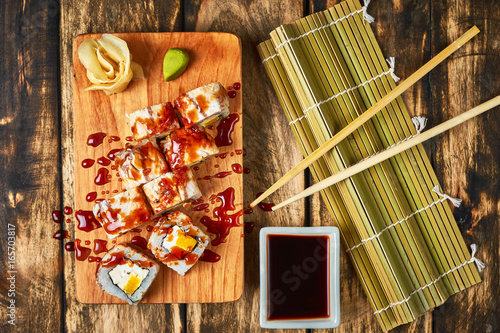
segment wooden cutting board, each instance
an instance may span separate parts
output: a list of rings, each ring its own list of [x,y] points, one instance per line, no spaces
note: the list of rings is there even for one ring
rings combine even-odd
[[[102,91],[83,91],[90,83],[86,76],[86,70],[78,59],[77,49],[83,40],[89,38],[98,39],[102,34],[91,34],[76,36],[73,45],[73,79],[75,174],[74,184],[76,208],[90,211],[95,203],[86,201],[87,193],[97,192],[99,198],[108,198],[123,190],[116,171],[111,169],[113,163],[106,167],[97,163],[97,159],[108,154],[110,150],[123,147],[130,132],[125,119],[125,114],[152,105],[174,100],[179,95],[200,86],[217,81],[226,87],[241,81],[241,43],[237,36],[226,33],[126,33],[114,35],[126,41],[135,62],[139,63],[145,71],[146,79],[130,83],[124,92],[108,96]],[[211,245],[207,248],[222,256],[217,263],[199,262],[184,276],[180,276],[164,265],[143,301],[147,303],[227,302],[236,300],[241,296],[243,288],[243,227],[233,227],[224,243],[217,246]],[[214,220],[213,209],[221,205],[220,200],[209,200],[210,197],[232,187],[235,192],[235,209],[229,215],[243,209],[242,174],[232,171],[233,164],[243,165],[242,118],[242,107],[241,90],[236,90],[236,97],[230,99],[230,111],[240,117],[231,136],[233,145],[220,147],[220,156],[203,163],[193,170],[203,195],[203,203],[209,204],[207,210],[196,211],[193,206],[179,209],[192,217],[195,224],[205,230],[205,226],[200,223],[202,217],[207,216]],[[78,300],[83,303],[125,303],[119,299],[102,291],[95,283],[96,262],[76,260],[76,287]],[[182,76],[171,82],[163,82],[162,66],[163,58],[167,50],[174,47],[183,48],[190,56],[189,66]],[[87,232],[75,228],[75,238],[81,240],[81,246],[93,249],[95,239],[108,240],[102,228]],[[117,242],[108,241],[108,250],[116,243],[127,242],[137,235],[149,239],[150,234],[143,225],[140,232],[131,232],[117,238]],[[108,184],[97,186],[94,182],[99,168],[107,168],[112,177]],[[102,131],[107,134],[102,144],[96,147],[87,145],[88,135]],[[83,159],[92,159],[96,161],[91,168],[82,168]],[[206,180],[205,176],[213,176],[222,172],[231,172],[228,176]],[[216,126],[208,131],[215,137],[217,132]],[[111,135],[119,137],[119,141],[110,140]],[[242,216],[238,221],[243,225]]]

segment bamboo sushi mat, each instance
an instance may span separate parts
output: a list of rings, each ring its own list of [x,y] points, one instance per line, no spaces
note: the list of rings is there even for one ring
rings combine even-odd
[[[386,331],[409,322],[442,303],[450,296],[479,282],[482,263],[474,258],[475,245],[471,255],[460,233],[449,204],[459,205],[460,201],[442,193],[436,176],[421,144],[388,160],[321,192],[330,213],[340,229],[345,247],[382,329]],[[357,0],[348,0],[329,9],[303,18],[292,24],[282,25],[270,33],[271,38],[258,46],[260,56],[304,156],[308,155],[397,86],[393,58],[386,62],[369,24],[374,20]],[[384,149],[418,134],[426,124],[424,119],[411,119],[401,97],[399,97],[310,167],[313,179],[317,182]]]

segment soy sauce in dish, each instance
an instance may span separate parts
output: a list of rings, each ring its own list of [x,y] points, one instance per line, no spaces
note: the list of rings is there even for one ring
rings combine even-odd
[[[329,267],[329,236],[288,235],[277,235],[269,234],[267,238],[267,277],[268,293],[267,298],[268,302],[267,314],[268,320],[291,320],[328,318],[330,314]]]

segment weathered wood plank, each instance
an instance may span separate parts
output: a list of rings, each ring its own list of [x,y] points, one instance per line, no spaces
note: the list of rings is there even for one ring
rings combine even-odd
[[[247,151],[244,161],[244,166],[250,169],[250,174],[244,175],[244,193],[246,205],[253,200],[258,192],[262,192],[301,159],[301,153],[297,145],[261,63],[256,48],[257,43],[269,38],[268,33],[279,24],[296,20],[302,16],[302,3],[297,1],[274,2],[268,1],[258,1],[250,3],[243,1],[226,1],[222,3],[215,1],[196,1],[185,5],[185,31],[221,31],[230,32],[240,36],[242,41],[243,61],[244,145]],[[217,304],[200,304],[187,306],[187,331],[192,332],[228,332],[261,331],[259,323],[259,276],[258,235],[260,227],[285,225],[292,226],[304,226],[304,203],[297,203],[282,211],[274,213],[264,212],[259,208],[254,208],[253,213],[245,216],[245,222],[255,222],[255,229],[245,237],[245,288],[242,298],[235,303]],[[278,202],[291,193],[295,193],[305,188],[302,176],[297,178],[273,196],[270,200]]]
[[[446,191],[463,199],[462,206],[454,212],[459,227],[468,244],[475,243],[479,246],[477,256],[488,265],[482,274],[483,282],[456,295],[434,312],[433,326],[435,331],[463,331],[494,332],[500,330],[500,309],[497,304],[500,294],[498,286],[500,266],[499,260],[500,232],[498,224],[500,209],[500,186],[498,181],[500,174],[500,113],[498,108],[449,131],[433,141],[436,154],[432,157],[435,168]],[[491,98],[500,93],[500,75],[498,68],[500,64],[499,41],[500,27],[498,23],[500,8],[497,3],[489,1],[452,1],[432,2],[432,39],[433,53],[437,53],[444,45],[474,24],[481,30],[480,34],[456,53],[444,64],[431,73],[432,87],[432,124],[436,124],[455,116]]]
[[[63,194],[65,205],[74,206],[73,187],[73,167],[74,163],[73,154],[74,140],[73,136],[72,91],[71,83],[72,67],[72,43],[75,36],[82,33],[105,32],[175,31],[180,29],[182,19],[180,9],[180,1],[171,2],[151,1],[138,2],[134,1],[119,1],[112,0],[103,2],[87,1],[65,1],[61,7],[60,42],[60,54],[62,101],[62,138],[63,160]],[[73,254],[65,253],[64,258],[65,291],[66,295],[65,324],[66,329],[71,332],[80,331],[106,331],[110,332],[131,331],[135,332],[148,331],[164,331],[179,332],[184,330],[183,319],[184,306],[174,305],[142,305],[135,307],[119,305],[87,305],[81,304],[76,300],[75,277],[75,260]]]
[[[58,84],[57,52],[58,38],[57,3],[42,1],[1,1],[0,6],[1,21],[0,26],[0,90],[0,138],[2,145],[0,152],[1,179],[0,222],[2,233],[0,240],[0,293],[1,311],[0,332],[16,331],[45,332],[61,329],[62,282],[60,254],[61,250],[60,244],[52,238],[59,226],[51,220],[51,211],[60,207],[60,168],[58,164],[60,157],[58,106]],[[11,300],[15,300],[15,326],[7,322],[14,317],[7,317]],[[15,249],[15,259],[11,267],[9,262],[13,252],[9,245]]]
[[[370,3],[367,12],[375,18],[375,22],[371,24],[373,30],[385,56],[394,56],[396,60],[396,74],[403,79],[409,76],[430,59],[430,42],[428,36],[430,31],[429,20],[429,4],[425,2],[414,3],[386,2],[375,1]],[[341,326],[335,330],[339,332],[366,331],[375,332],[381,330],[366,297],[361,285],[357,279],[354,269],[344,252],[341,252],[341,264],[340,269],[341,279]],[[425,115],[429,101],[429,82],[425,78],[407,90],[403,96],[407,107],[413,115]],[[312,201],[313,225],[335,225],[319,195],[314,195]],[[399,327],[393,331],[431,332],[432,315],[429,313],[410,324]],[[333,6],[342,1],[335,0],[331,1],[310,1],[311,12],[317,12]],[[328,330],[318,330],[318,332],[325,332]]]

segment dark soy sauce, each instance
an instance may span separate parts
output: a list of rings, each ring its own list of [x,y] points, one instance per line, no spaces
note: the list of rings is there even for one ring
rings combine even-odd
[[[326,318],[330,316],[329,267],[329,236],[271,235],[267,235],[267,241],[268,303],[267,316],[269,320],[289,320]]]

